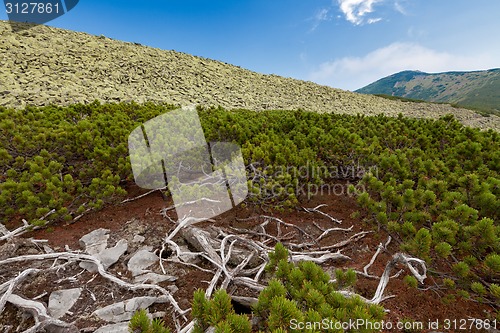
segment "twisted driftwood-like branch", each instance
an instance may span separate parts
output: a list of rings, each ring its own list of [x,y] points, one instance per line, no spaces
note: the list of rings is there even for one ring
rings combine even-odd
[[[35,255],[27,255],[9,258],[0,261],[0,266],[23,261],[34,261],[52,259],[57,259],[68,260],[72,259],[82,261],[90,261],[96,265],[99,273],[102,277],[125,288],[132,290],[145,289],[155,290],[166,296],[171,304],[178,313],[184,315],[190,310],[182,310],[179,306],[177,302],[167,290],[157,285],[149,284],[134,284],[126,282],[107,272],[101,262],[94,257],[90,255],[65,252],[60,252],[58,253],[54,253]]]
[[[78,329],[73,325],[57,319],[52,318],[48,315],[46,307],[42,303],[31,300],[28,300],[14,294],[12,294],[7,297],[7,301],[15,306],[27,311],[30,312],[35,320],[35,325],[23,333],[32,333],[44,331],[44,329],[50,326],[55,326],[60,328],[57,332],[66,333],[73,333],[78,332]]]
[[[309,213],[318,213],[330,219],[330,221],[340,224],[342,223],[342,221],[335,218],[330,215],[319,210],[319,208],[321,208],[327,206],[326,204],[322,204],[312,208],[308,208],[302,207],[304,210],[305,211]]]

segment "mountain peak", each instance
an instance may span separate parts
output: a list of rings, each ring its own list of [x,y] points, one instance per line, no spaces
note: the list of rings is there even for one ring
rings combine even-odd
[[[454,71],[439,73],[427,73],[419,71],[408,70],[393,74],[368,85],[355,91],[359,93],[395,96],[432,102],[440,102],[456,104],[460,106],[480,109],[489,112],[500,112],[500,69],[496,68],[495,69],[472,71]]]

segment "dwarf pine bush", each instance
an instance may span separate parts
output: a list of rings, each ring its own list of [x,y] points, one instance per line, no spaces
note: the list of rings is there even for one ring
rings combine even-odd
[[[166,328],[163,321],[158,319],[151,320],[148,318],[146,310],[143,309],[136,312],[131,319],[129,323],[129,333],[170,333],[170,329]]]
[[[341,332],[334,324],[359,319],[372,323],[381,321],[384,317],[384,310],[381,306],[365,304],[359,297],[347,298],[338,292],[338,286],[346,288],[351,286],[355,281],[355,273],[351,271],[344,272],[336,271],[337,281],[331,282],[330,277],[321,267],[311,262],[301,262],[297,264],[288,262],[288,251],[283,245],[278,243],[275,248],[274,252],[270,253],[270,262],[266,268],[270,279],[266,288],[260,292],[257,303],[252,307],[252,313],[258,320],[258,329],[262,332],[313,332],[306,328],[293,327],[293,323],[320,323],[324,321],[329,323],[330,328],[322,330],[329,332]],[[246,315],[236,315],[231,304],[231,299],[224,290],[218,290],[211,299],[206,299],[204,290],[197,290],[194,295],[192,310],[192,314],[196,321],[195,332],[203,332],[210,326],[215,327],[216,332],[251,332],[252,328],[249,319]],[[363,332],[376,332],[370,329],[362,329]]]

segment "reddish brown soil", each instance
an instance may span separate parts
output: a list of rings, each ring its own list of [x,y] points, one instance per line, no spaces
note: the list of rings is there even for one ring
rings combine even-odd
[[[362,271],[364,266],[369,262],[379,243],[385,243],[388,236],[385,232],[350,217],[356,209],[356,201],[348,196],[319,195],[309,200],[302,200],[301,206],[311,208],[321,204],[328,204],[321,210],[342,221],[342,225],[336,225],[321,215],[308,213],[300,208],[284,212],[263,212],[255,206],[244,207],[240,206],[216,218],[215,224],[219,226],[231,226],[241,228],[248,228],[263,221],[253,220],[240,221],[242,219],[263,214],[272,215],[316,234],[321,233],[313,222],[325,228],[339,226],[345,228],[353,226],[354,232],[374,230],[374,232],[361,239],[342,248],[342,253],[350,257],[352,261],[323,265],[329,271],[337,267],[344,268],[352,268]],[[170,206],[171,202],[165,200],[158,191],[138,200],[105,208],[98,212],[88,214],[73,224],[59,224],[48,229],[25,234],[26,238],[46,239],[53,248],[64,248],[66,244],[72,249],[79,249],[78,240],[87,233],[98,228],[110,229],[111,233],[118,232],[124,228],[128,221],[139,220],[147,226],[147,237],[157,238],[160,243],[163,236],[175,226],[160,214],[161,209]],[[391,280],[385,294],[393,294],[394,298],[385,301],[381,304],[389,311],[386,320],[394,323],[405,318],[423,322],[426,329],[428,320],[460,319],[475,318],[486,319],[495,311],[486,305],[458,298],[451,302],[444,302],[442,298],[447,292],[437,289],[441,282],[440,278],[430,275],[422,288],[430,288],[424,291],[408,287],[403,280],[406,272],[399,277]],[[212,276],[208,273],[179,267],[185,271],[175,283],[179,290],[175,296],[182,308],[189,307],[193,291],[199,288],[206,288]],[[368,273],[380,276],[392,254],[398,251],[398,243],[393,241],[386,252],[381,254],[370,269]],[[378,284],[378,280],[364,278],[360,276],[356,285],[356,292],[368,298],[372,297]],[[320,242],[322,246],[334,244],[353,234],[346,235],[343,231],[331,234]],[[133,186],[128,189],[130,198],[145,192]],[[41,285],[40,290],[26,291],[27,296],[39,295],[45,289]],[[253,294],[248,290],[237,290],[241,293]],[[168,323],[171,318],[168,314],[165,319]],[[99,277],[93,283],[99,283]],[[206,223],[196,225],[203,227]],[[161,308],[162,304],[155,307]]]

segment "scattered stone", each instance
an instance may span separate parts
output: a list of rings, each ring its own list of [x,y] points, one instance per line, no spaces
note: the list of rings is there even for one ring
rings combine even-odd
[[[139,243],[140,244],[144,242],[145,241],[145,237],[140,235],[135,235],[133,239],[134,244],[135,243]]]
[[[116,303],[94,311],[94,315],[107,322],[111,322],[118,323],[130,320],[135,312],[138,310],[147,308],[153,304],[159,302],[164,302],[164,300],[160,298],[156,297],[137,297],[122,302]]]
[[[128,269],[134,277],[148,272],[145,269],[159,261],[159,257],[156,255],[146,250],[140,250],[134,254],[134,255],[129,261],[127,265]]]
[[[81,294],[82,290],[81,288],[73,288],[75,289],[60,290],[52,292],[49,298],[48,306],[48,310],[52,317],[58,319],[64,316],[73,306],[77,301]]]
[[[119,323],[105,326],[98,329],[93,332],[95,333],[127,333],[128,331],[128,322],[121,322],[123,323]]]
[[[175,285],[174,284],[167,287],[167,289],[173,296],[179,289],[176,285]]]
[[[139,275],[135,277],[135,283],[141,283],[158,284],[165,281],[172,282],[177,280],[177,277],[168,275],[165,275],[153,273],[147,273],[145,274]]]
[[[128,243],[126,240],[122,239],[122,240],[118,241],[116,245],[114,247],[105,249],[101,252],[98,255],[98,257],[105,269],[107,269],[112,265],[117,262],[122,255],[127,251],[128,247]]]
[[[44,244],[43,247],[43,248],[45,252],[45,253],[49,254],[50,253],[54,253],[54,250],[50,247],[48,245]]]
[[[101,228],[93,231],[88,234],[84,235],[79,241],[81,246],[88,254],[92,255],[96,255],[103,251],[107,246],[107,242],[109,238],[109,230]]]

